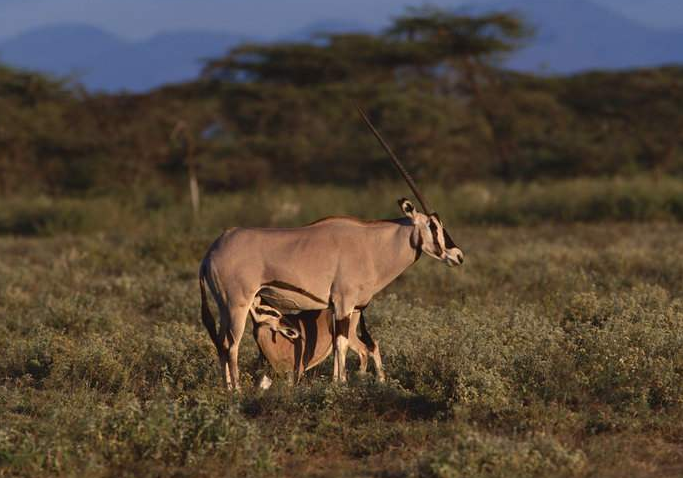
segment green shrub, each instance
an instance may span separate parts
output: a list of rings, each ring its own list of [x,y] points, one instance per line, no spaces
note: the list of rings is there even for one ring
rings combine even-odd
[[[555,476],[559,477],[582,476],[587,466],[586,457],[582,452],[569,449],[551,437],[536,435],[523,439],[511,440],[506,438],[491,436],[469,431],[455,436],[451,444],[447,446],[441,445],[441,450],[430,454],[421,460],[418,476],[427,478],[496,477],[534,477]]]
[[[680,251],[680,226],[672,223],[552,225],[516,228],[467,226],[452,229],[468,255],[465,267],[452,269],[424,257],[371,303],[366,312],[369,331],[379,340],[389,380],[384,385],[354,373],[359,360],[350,352],[348,385],[331,384],[332,364],[329,359],[292,388],[280,377],[268,391],[253,387],[262,372],[248,325],[240,350],[243,391],[232,395],[222,390],[215,351],[199,317],[196,263],[214,236],[203,231],[176,230],[167,237],[160,233],[166,222],[160,209],[155,224],[123,234],[0,239],[0,475],[33,477],[81,474],[91,476],[187,475],[305,476],[317,473],[335,476],[570,476],[660,473],[677,463],[683,428],[683,255]]]
[[[12,336],[5,328],[0,335],[0,348],[3,352],[0,356],[0,376],[7,378],[19,378],[27,375],[34,381],[40,382],[50,375],[54,363],[53,350],[54,343],[57,338],[52,330],[42,327],[38,327],[28,336]]]
[[[144,232],[139,242],[139,255],[164,260],[190,260],[189,253],[203,253],[207,245],[205,240],[187,248],[196,238],[188,238],[188,233],[215,237],[222,231],[233,226],[298,226],[332,215],[351,215],[369,219],[401,217],[396,200],[410,194],[402,182],[378,182],[362,189],[330,185],[272,186],[267,189],[203,196],[199,220],[194,219],[187,198],[171,198],[163,190],[157,194],[132,192],[128,195],[79,199],[65,199],[41,197],[34,199],[16,198],[4,201],[0,213],[0,235],[49,236],[66,233],[77,234],[109,233],[125,237],[137,232]],[[641,175],[628,178],[584,178],[542,182],[504,184],[498,183],[470,183],[448,188],[440,186],[425,187],[424,192],[447,225],[472,224],[533,225],[548,221],[558,223],[616,221],[683,221],[683,209],[680,205],[683,194],[683,181],[679,178]]]

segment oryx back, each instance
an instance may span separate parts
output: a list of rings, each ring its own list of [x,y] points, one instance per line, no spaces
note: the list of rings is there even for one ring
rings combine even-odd
[[[382,271],[377,270],[382,258],[387,256],[386,241],[382,241],[383,236],[394,234],[399,225],[389,221],[364,222],[349,218],[329,218],[304,227],[286,229],[264,228],[235,228],[225,232],[213,245],[207,254],[207,260],[218,275],[218,279],[228,297],[235,296],[249,297],[258,293],[271,305],[284,312],[303,310],[317,310],[329,307],[331,294],[335,287],[366,291],[371,295],[384,285],[384,280],[377,281]]]

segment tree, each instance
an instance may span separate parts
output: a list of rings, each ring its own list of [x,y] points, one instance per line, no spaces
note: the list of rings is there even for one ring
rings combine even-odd
[[[474,107],[481,113],[489,129],[493,155],[500,168],[501,176],[508,180],[512,179],[512,150],[514,146],[512,135],[509,95],[504,73],[495,67],[495,63],[519,46],[521,41],[530,35],[530,30],[515,16],[507,14],[495,14],[478,17],[457,16],[435,8],[409,9],[408,14],[398,18],[388,32],[392,36],[420,45],[423,49],[431,52],[432,66],[441,78],[446,92],[452,93],[459,90],[470,98]]]

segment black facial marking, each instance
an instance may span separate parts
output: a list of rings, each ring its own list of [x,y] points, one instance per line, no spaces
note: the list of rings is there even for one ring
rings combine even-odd
[[[444,236],[444,240],[446,249],[451,249],[457,247],[448,233],[445,229],[443,230]]]
[[[441,247],[438,241],[438,227],[435,222],[431,219],[430,219],[429,223],[429,227],[432,234],[433,241],[435,249],[435,255],[440,256],[441,256],[442,252],[443,252]]]
[[[423,241],[422,237],[419,233],[417,236],[417,243],[415,247],[416,251],[415,259],[413,260],[417,261],[421,256],[422,252]]]
[[[445,228],[443,228],[443,224],[440,219],[438,213],[434,213],[430,215],[435,218],[441,224],[443,232],[444,238],[444,244],[446,248],[447,249],[451,249],[457,247]],[[430,218],[430,225],[432,220]],[[430,227],[431,229],[431,224]]]
[[[268,315],[276,317],[281,317],[281,314],[274,310],[270,309],[265,309],[260,307],[256,307],[255,311],[261,315]]]

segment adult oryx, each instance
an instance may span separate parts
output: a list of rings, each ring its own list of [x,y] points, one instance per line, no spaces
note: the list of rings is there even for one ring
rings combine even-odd
[[[346,355],[349,338],[349,326],[353,312],[366,307],[371,299],[424,253],[451,266],[463,263],[463,254],[450,238],[437,214],[432,211],[403,167],[361,110],[363,118],[383,146],[421,204],[424,212],[420,212],[405,198],[398,201],[405,216],[400,219],[369,221],[348,217],[329,217],[304,227],[292,228],[233,228],[226,231],[211,245],[201,264],[199,273],[203,321],[217,348],[222,376],[228,388],[239,388],[238,351],[250,309],[258,296],[280,312],[332,309],[334,333],[334,380],[346,381]],[[218,332],[208,307],[206,293],[207,285],[218,306],[220,321]]]

